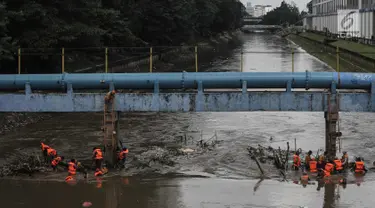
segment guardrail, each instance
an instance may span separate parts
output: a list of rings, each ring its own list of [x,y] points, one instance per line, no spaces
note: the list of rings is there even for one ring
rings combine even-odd
[[[205,61],[208,56],[215,57],[216,53],[219,57],[221,53],[229,54],[223,49],[213,47],[201,46],[161,46],[159,47],[144,47],[90,48],[34,49],[31,48],[19,49],[17,59],[18,65],[15,65],[14,74],[27,74],[30,68],[35,68],[40,66],[32,64],[36,57],[43,57],[44,61],[48,60],[52,66],[59,69],[46,70],[46,73],[62,73],[67,72],[72,73],[76,72],[80,73],[87,72],[105,72],[109,73],[118,72],[134,72],[138,73],[147,72],[151,73],[164,71],[173,72],[180,72],[184,71],[193,72],[200,72],[210,67],[210,61]],[[228,71],[244,71],[244,61],[252,58],[244,57],[253,54],[290,54],[290,57],[282,57],[285,59],[290,58],[292,65],[290,71],[295,72],[295,56],[299,54],[308,54],[317,55],[321,54],[331,56],[331,59],[336,59],[335,71],[340,71],[340,62],[351,65],[356,69],[363,71],[369,71],[368,68],[375,69],[375,62],[357,63],[358,62],[353,54],[339,48],[333,49],[326,47],[317,46],[314,48],[321,48],[321,50],[313,50],[308,52],[297,50],[292,47],[290,50],[271,51],[254,51],[242,49],[237,49],[238,64],[233,68],[229,68]],[[366,51],[360,53],[370,57],[375,57],[375,53]],[[87,59],[94,60],[89,62]]]

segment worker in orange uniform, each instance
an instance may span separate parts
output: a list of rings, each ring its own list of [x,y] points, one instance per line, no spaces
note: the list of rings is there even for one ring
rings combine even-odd
[[[310,160],[309,165],[309,169],[311,173],[316,173],[317,171],[317,162],[314,157]]]
[[[359,174],[363,174],[367,172],[367,170],[362,159],[359,157],[357,158],[356,159],[356,160],[354,168],[355,173]]]
[[[324,154],[319,156],[318,161],[317,168],[320,169],[324,169],[325,167],[325,162],[327,153],[325,150]]]
[[[349,166],[349,157],[346,151],[344,151],[341,159],[343,167],[346,168],[350,167]]]
[[[96,169],[96,170],[94,174],[95,177],[102,176],[104,175],[103,171],[101,169],[97,168]]]
[[[301,177],[301,181],[306,181],[306,182],[310,180],[310,179],[307,173],[305,172],[303,172],[303,175]]]
[[[342,162],[339,158],[338,160],[338,157],[335,157],[335,160],[333,161],[335,165],[335,171],[338,173],[342,172],[343,169]]]
[[[323,174],[324,179],[325,178],[331,176],[331,172],[325,169],[321,169]]]
[[[129,152],[129,151],[125,146],[119,154],[118,153],[119,164],[120,162],[120,167],[123,166],[121,167],[125,168],[125,164],[127,156]]]
[[[329,161],[327,162],[326,163],[324,170],[330,172],[328,173],[332,173],[334,169],[334,165]]]
[[[308,183],[310,180],[310,179],[307,173],[305,172],[303,172],[303,174],[300,179],[301,183],[303,186],[304,187],[306,187]]]
[[[295,170],[299,170],[299,168],[301,165],[301,158],[299,156],[300,153],[298,151],[294,154],[293,159],[293,169]]]
[[[57,166],[60,162],[64,160],[64,157],[62,156],[57,156],[52,160],[51,165],[54,171],[58,170],[57,169]]]
[[[75,159],[71,159],[71,160],[68,164],[68,176],[72,176],[76,175],[77,167],[77,163]]]
[[[94,147],[93,150],[93,155],[92,157],[95,162],[95,168],[97,169],[101,169],[103,158],[103,153],[101,149],[97,147]]]
[[[310,164],[312,152],[310,149],[309,151],[305,157],[305,162],[304,160],[305,164],[305,169],[308,170],[309,170],[310,166]]]
[[[115,95],[116,91],[115,93],[115,90],[111,90],[113,91],[108,92],[105,97],[105,102],[107,103],[113,99]]]
[[[51,162],[57,155],[57,151],[56,150],[52,148],[48,148],[47,151],[47,156],[48,162]]]
[[[51,147],[47,145],[42,142],[41,143],[41,148],[43,156],[45,162],[48,162],[48,158],[47,149],[48,149]]]

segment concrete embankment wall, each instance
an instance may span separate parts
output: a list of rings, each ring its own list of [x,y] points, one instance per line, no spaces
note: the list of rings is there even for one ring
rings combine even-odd
[[[326,42],[326,37],[322,35],[308,32],[297,34],[290,34],[287,38],[299,45],[304,49],[319,59],[326,63],[334,69],[337,69],[337,48],[339,52],[339,70],[343,71],[354,72],[352,71],[361,72],[375,72],[375,47],[370,46],[345,40],[338,40],[330,42]]]

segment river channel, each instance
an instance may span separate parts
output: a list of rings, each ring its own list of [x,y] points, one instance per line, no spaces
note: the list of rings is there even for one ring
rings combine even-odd
[[[129,164],[125,170],[111,173],[100,182],[91,176],[89,180],[79,180],[75,186],[64,183],[65,173],[54,173],[22,179],[17,178],[0,180],[0,201],[3,207],[16,208],[20,207],[33,208],[51,207],[58,208],[81,208],[84,201],[90,201],[93,208],[123,208],[127,207],[140,208],[196,208],[221,207],[226,208],[265,207],[373,207],[375,198],[371,196],[375,181],[375,174],[370,172],[363,178],[357,179],[349,174],[349,183],[345,189],[336,185],[326,185],[319,190],[317,183],[306,187],[293,183],[293,179],[286,182],[280,182],[278,174],[267,171],[268,178],[257,184],[259,177],[259,170],[247,154],[246,147],[250,144],[285,148],[287,140],[293,145],[295,137],[299,148],[305,151],[324,149],[324,118],[322,113],[272,112],[240,112],[236,113],[152,113],[122,114],[120,137],[129,149]],[[92,147],[101,144],[102,139],[101,124],[102,114],[55,114],[52,119],[29,125],[3,135],[0,141],[0,158],[4,158],[15,151],[39,152],[39,140],[44,139],[64,156],[77,159],[86,163],[90,163]],[[241,49],[244,53],[243,71],[255,72],[292,71],[291,47],[300,52],[294,55],[294,71],[333,71],[332,69],[291,42],[272,34],[248,34],[241,36],[242,44],[230,51],[229,56],[218,56],[207,70],[212,71],[226,71],[230,69],[240,69]],[[374,114],[340,113],[340,126],[343,136],[342,148],[351,156],[362,156],[370,167],[375,159],[373,126],[375,121]],[[172,148],[192,148],[196,150],[187,156],[171,156],[167,158],[176,164],[170,165],[163,165],[151,161],[147,167],[139,166],[145,161],[150,161],[154,154],[161,154]],[[195,144],[201,137],[206,141],[216,134],[218,143],[212,150],[202,150]],[[180,137],[188,134],[187,142],[181,142]],[[4,164],[5,160],[0,159],[0,165]]]

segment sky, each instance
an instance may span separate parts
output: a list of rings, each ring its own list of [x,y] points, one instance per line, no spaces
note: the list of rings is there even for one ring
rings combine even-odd
[[[261,5],[270,5],[274,8],[280,6],[282,0],[241,0],[241,1],[246,7],[247,2],[251,2],[253,6],[258,4]],[[293,0],[298,7],[300,11],[304,10],[308,10],[306,8],[306,4],[310,1],[308,0]],[[284,0],[288,3],[290,3],[292,0],[286,0]]]

